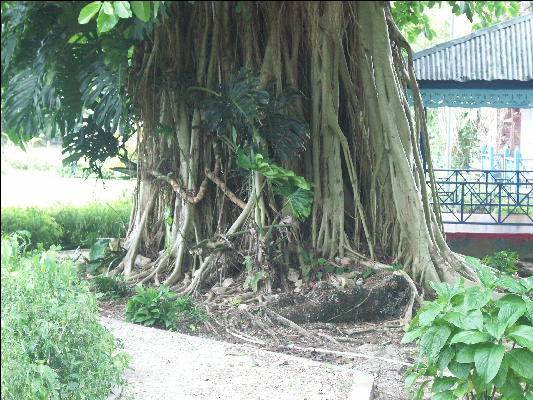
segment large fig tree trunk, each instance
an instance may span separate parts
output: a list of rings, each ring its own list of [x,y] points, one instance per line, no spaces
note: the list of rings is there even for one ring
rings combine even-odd
[[[129,83],[142,112],[142,128],[139,132],[139,161],[138,186],[127,244],[128,253],[117,271],[123,271],[130,282],[149,281],[174,285],[183,293],[192,293],[206,280],[220,277],[230,270],[244,269],[243,260],[247,260],[249,275],[264,271],[258,286],[266,290],[285,283],[287,267],[301,262],[301,249],[311,249],[328,259],[358,257],[372,260],[383,254],[390,256],[417,282],[426,285],[429,280],[454,282],[460,275],[475,281],[473,273],[445,244],[438,206],[430,206],[432,191],[426,188],[426,178],[434,179],[428,150],[428,174],[423,171],[419,146],[421,134],[429,150],[422,106],[411,63],[404,60],[411,50],[394,25],[386,3],[378,2],[241,2],[239,6],[234,2],[181,2],[172,4],[162,25],[156,28],[142,51],[134,53]],[[306,96],[290,105],[290,112],[309,122],[310,137],[300,157],[284,167],[294,170],[315,185],[312,215],[303,223],[297,222],[258,172],[247,174],[237,166],[231,149],[202,128],[203,111],[187,98],[187,88],[193,86],[209,88],[228,79],[232,71],[243,66],[258,71],[264,88],[275,78],[278,92],[289,87],[299,88]],[[414,92],[415,101],[414,113],[410,110],[406,97],[407,86]],[[138,253],[151,259],[150,263],[136,263]]]

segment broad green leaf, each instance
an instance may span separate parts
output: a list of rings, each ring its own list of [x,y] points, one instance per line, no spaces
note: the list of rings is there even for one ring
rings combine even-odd
[[[465,261],[474,267],[477,275],[484,286],[491,288],[496,280],[497,278],[490,268],[482,264],[479,259],[473,257],[465,256]]]
[[[443,304],[433,302],[428,305],[426,309],[423,310],[420,314],[419,318],[419,322],[420,326],[427,326],[432,324],[432,323],[440,312],[441,312],[443,308]]]
[[[118,17],[114,14],[110,15],[105,13],[105,12],[100,11],[100,12],[97,19],[97,30],[99,34],[107,32],[113,28],[117,23],[118,21]]]
[[[459,308],[466,312],[470,310],[479,309],[486,305],[490,301],[492,294],[492,290],[487,290],[482,292],[480,288],[476,286],[467,288],[464,300],[464,304]]]
[[[496,286],[501,287],[513,293],[524,294],[526,293],[526,288],[519,282],[513,278],[509,276],[503,276],[502,278],[498,279],[495,283]]]
[[[481,392],[488,390],[492,385],[492,383],[487,383],[483,380],[485,379],[479,375],[475,369],[471,376],[471,380],[476,392],[478,393]]]
[[[429,284],[435,291],[440,298],[444,299],[448,302],[452,300],[455,295],[462,293],[465,291],[464,287],[458,284],[454,286],[450,286],[449,284],[445,282],[437,284],[437,283],[430,281]]]
[[[483,379],[484,383],[490,382],[497,374],[501,364],[505,351],[505,347],[502,345],[496,345],[492,343],[488,343],[480,346],[477,349],[474,356],[475,368],[480,377]]]
[[[155,1],[153,2],[154,8],[154,17],[157,17],[159,6],[160,5],[160,1]]]
[[[108,247],[108,245],[110,241],[109,239],[103,239],[96,241],[91,247],[89,253],[89,260],[91,261],[95,261],[102,257],[106,251]]]
[[[456,353],[455,360],[460,363],[469,363],[474,362],[474,358],[477,347],[476,345],[463,345],[460,349],[456,351]]]
[[[426,332],[423,336],[420,343],[421,348],[423,352],[429,361],[435,361],[446,342],[451,333],[451,329],[446,326],[431,326]]]
[[[456,398],[462,399],[468,391],[469,386],[468,382],[460,382],[456,388],[453,392],[454,396],[456,396]]]
[[[110,1],[104,1],[102,5],[102,9],[104,13],[110,15],[114,14],[113,6]]]
[[[533,327],[525,325],[517,325],[519,326],[514,326],[510,328],[506,335],[508,337],[512,339],[521,346],[527,348],[533,352]]]
[[[401,341],[401,343],[408,343],[419,337],[423,334],[426,329],[426,327],[418,327],[413,330],[406,332]]]
[[[466,379],[470,373],[470,371],[472,368],[472,364],[463,364],[457,362],[457,361],[453,361],[448,364],[448,368],[452,374],[460,379]]]
[[[529,277],[520,279],[520,284],[525,288],[527,292],[532,292],[533,290],[533,276],[531,276]]]
[[[138,18],[144,22],[147,22],[150,18],[150,2],[148,1],[131,1],[131,5],[133,12]]]
[[[453,391],[451,390],[445,390],[447,391],[440,392],[433,395],[432,398],[434,400],[456,400],[456,396],[455,396]]]
[[[481,330],[483,326],[483,316],[480,310],[475,310],[465,315],[462,313],[454,311],[447,313],[443,318],[443,319],[460,328],[469,330],[470,329],[476,329]]]
[[[83,7],[79,14],[78,21],[79,24],[84,24],[88,23],[91,19],[100,9],[102,5],[102,1],[94,1]]]
[[[524,300],[526,307],[526,315],[529,319],[532,324],[533,324],[533,300],[530,299],[525,296],[522,296],[523,301]]]
[[[121,18],[130,18],[132,17],[132,13],[129,2],[127,1],[114,1],[113,4],[114,10],[116,15]]]
[[[504,358],[501,364],[500,368],[498,372],[493,380],[494,385],[497,387],[503,386],[505,383],[507,377],[508,369],[509,368],[505,358]]]
[[[484,326],[486,331],[496,339],[499,340],[502,336],[507,326],[508,325],[504,322],[503,322],[496,318],[493,318],[490,322],[486,322]]]
[[[533,400],[533,391],[529,391],[528,392],[527,391],[525,395],[526,399],[527,400]]]
[[[444,371],[447,367],[450,362],[453,358],[455,354],[455,350],[454,349],[450,347],[446,347],[441,351],[438,362],[437,363],[437,369],[440,371]]]
[[[498,319],[502,322],[506,323],[507,326],[511,326],[524,314],[526,310],[526,306],[524,301],[519,297],[515,295],[506,295],[497,301],[496,305],[500,307],[498,314]]]
[[[504,382],[501,386],[497,386],[498,391],[504,396],[504,399],[523,399],[523,389],[519,381],[513,371],[509,370],[507,374],[506,378]]]
[[[432,390],[433,393],[437,392],[441,392],[446,390],[450,388],[457,382],[457,378],[453,377],[444,377],[440,378],[436,378],[433,383]]]
[[[457,343],[463,343],[472,344],[490,341],[492,337],[486,333],[477,331],[473,331],[463,331],[456,334],[450,339],[450,344]]]
[[[505,359],[511,369],[512,369],[519,375],[527,379],[533,379],[533,352],[525,349],[521,349],[515,348],[505,353]]]
[[[421,374],[422,373],[411,373],[405,380],[405,386],[407,390],[410,390],[411,387]]]

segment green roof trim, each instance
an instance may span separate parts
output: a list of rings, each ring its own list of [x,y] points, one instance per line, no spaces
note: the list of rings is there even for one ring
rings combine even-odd
[[[447,107],[480,108],[480,107],[499,108],[533,108],[533,90],[507,89],[497,90],[475,89],[456,89],[420,89],[422,99],[424,106],[428,108]],[[410,89],[408,89],[408,95],[409,105],[413,104],[412,94]]]

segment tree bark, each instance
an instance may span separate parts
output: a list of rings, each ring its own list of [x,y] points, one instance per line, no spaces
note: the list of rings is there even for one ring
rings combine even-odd
[[[154,30],[150,56],[146,57],[141,76],[133,75],[130,80],[138,83],[136,100],[142,112],[143,123],[139,148],[138,178],[139,184],[128,242],[130,247],[121,268],[130,282],[151,280],[177,286],[182,293],[192,293],[216,273],[221,250],[199,251],[195,244],[221,237],[240,259],[249,256],[253,266],[249,273],[265,272],[258,286],[267,292],[281,283],[288,266],[302,264],[301,249],[310,249],[330,260],[350,254],[359,254],[361,247],[368,249],[367,257],[373,260],[385,255],[404,266],[404,270],[418,283],[428,288],[428,281],[454,282],[461,274],[473,281],[476,275],[446,246],[438,206],[429,204],[434,184],[427,188],[419,148],[420,134],[427,141],[424,116],[411,63],[405,64],[402,51],[411,51],[391,20],[387,2],[252,2],[244,4],[239,12],[233,2],[197,2],[193,4],[173,3],[163,24]],[[288,166],[314,183],[314,202],[310,218],[292,229],[272,228],[267,236],[261,227],[276,225],[280,217],[287,217],[283,199],[275,195],[258,172],[245,177],[236,164],[230,148],[202,128],[203,111],[186,97],[189,86],[212,87],[227,81],[232,71],[243,66],[257,69],[264,88],[275,78],[278,93],[290,86],[299,88],[307,97],[292,104],[288,111],[310,122],[310,138],[303,153]],[[155,260],[146,270],[135,270],[134,259],[139,252]],[[165,247],[165,206],[172,211],[170,250]],[[406,98],[407,86],[412,88],[416,100],[413,120]],[[428,178],[433,179],[430,152],[427,146]],[[158,123],[170,127],[170,134],[158,134]],[[238,228],[248,230],[248,234],[232,236]]]

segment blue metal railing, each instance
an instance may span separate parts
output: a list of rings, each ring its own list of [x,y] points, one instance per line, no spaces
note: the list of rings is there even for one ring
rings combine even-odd
[[[442,213],[447,215],[446,223],[479,224],[533,225],[533,171],[483,170],[458,169],[460,170],[436,169],[435,174],[438,196]]]

